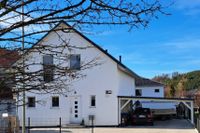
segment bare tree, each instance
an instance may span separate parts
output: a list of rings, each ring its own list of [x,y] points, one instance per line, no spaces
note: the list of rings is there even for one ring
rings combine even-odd
[[[3,75],[0,82],[0,86],[4,88],[5,84],[13,88],[10,93],[17,94],[18,98],[17,103],[22,103],[23,107],[23,132],[25,132],[25,92],[44,94],[49,93],[55,93],[64,94],[70,91],[70,85],[75,81],[86,76],[83,71],[94,67],[103,63],[100,58],[101,57],[95,56],[94,58],[80,62],[80,56],[72,53],[77,50],[84,50],[92,47],[88,45],[82,46],[71,45],[70,41],[72,38],[66,38],[66,34],[69,35],[74,32],[83,31],[83,27],[92,27],[98,25],[124,25],[129,26],[129,30],[131,30],[135,27],[147,27],[150,21],[154,18],[157,18],[158,13],[166,14],[163,10],[164,8],[159,0],[137,0],[135,1],[129,0],[58,0],[0,0],[0,42],[3,47],[18,51],[18,55],[10,54],[16,57],[17,61],[7,67],[2,66]],[[40,40],[41,36],[45,34],[48,35],[49,33],[53,33],[55,38],[59,41],[46,44],[43,40],[45,36]],[[34,55],[38,55],[37,54],[43,57],[43,62],[39,61]],[[0,58],[4,58],[9,56],[0,54]],[[74,59],[79,62],[71,62],[70,59]],[[2,91],[0,95],[4,95],[6,91]],[[61,24],[66,22],[69,23],[64,26]],[[70,61],[70,64],[65,63]],[[55,58],[56,63],[53,62]]]
[[[83,27],[92,27],[98,25],[124,25],[129,26],[129,30],[140,27],[147,27],[149,23],[153,18],[157,18],[158,14],[166,14],[163,10],[164,8],[162,4],[159,0],[139,0],[135,1],[123,0],[65,0],[54,1],[50,0],[24,0],[24,2],[21,0],[2,0],[0,3],[0,40],[1,46],[15,50],[17,50],[19,54],[19,60],[7,70],[9,70],[3,81],[1,82],[8,81],[17,88],[13,90],[13,93],[19,94],[25,87],[25,91],[29,91],[33,92],[40,91],[40,93],[60,93],[64,91],[62,86],[69,86],[73,80],[79,79],[87,75],[81,73],[82,71],[93,67],[102,63],[98,57],[94,57],[93,59],[81,63],[79,67],[75,68],[79,71],[72,70],[68,65],[63,65],[66,60],[70,58],[79,58],[77,57],[70,57],[73,55],[66,54],[65,49],[72,51],[76,49],[83,50],[90,48],[90,46],[78,47],[69,44],[70,39],[63,39],[59,32],[69,33],[74,32],[74,28],[82,32]],[[56,34],[60,41],[60,44],[45,45],[40,41],[41,36],[48,33],[50,29]],[[46,56],[48,61],[46,63],[34,61],[28,62],[31,58],[27,57],[28,54],[36,52]],[[61,27],[52,28],[61,21],[71,24],[66,27],[59,26]],[[39,70],[30,71],[32,67],[37,65],[42,66]],[[52,64],[51,55],[59,61],[57,64]],[[25,50],[21,48],[22,38],[24,38]],[[52,73],[54,76],[54,80],[57,84],[49,84],[52,80]],[[25,35],[21,34],[21,27],[25,27]],[[63,77],[70,77],[69,82],[64,82]],[[24,66],[21,57],[25,57],[25,64]],[[24,12],[20,11],[22,7],[26,8]],[[20,17],[24,15],[24,22]],[[14,76],[16,80],[12,80]]]
[[[5,43],[21,42],[22,35],[18,31],[23,25],[26,29],[26,34],[23,36],[27,38],[25,42],[30,44],[34,44],[38,39],[38,35],[44,33],[48,32],[51,27],[62,20],[70,24],[74,27],[79,28],[80,31],[83,26],[101,25],[128,25],[131,30],[134,27],[144,27],[148,26],[149,22],[154,18],[160,13],[164,13],[163,8],[164,8],[159,0],[149,0],[151,1],[143,0],[134,1],[124,0],[76,0],[78,1],[70,0],[62,0],[58,1],[46,0],[27,0],[22,3],[21,0],[2,0],[0,4],[1,8],[0,13],[1,22],[0,20],[0,41]],[[21,10],[22,5],[25,7],[25,12],[22,14]],[[20,15],[25,15],[25,20],[23,23]]]

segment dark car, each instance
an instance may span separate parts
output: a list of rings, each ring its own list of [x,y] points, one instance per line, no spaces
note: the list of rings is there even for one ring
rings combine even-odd
[[[144,124],[153,125],[153,116],[150,109],[148,108],[136,108],[133,112],[131,116],[132,118],[132,124],[136,125],[137,124]]]

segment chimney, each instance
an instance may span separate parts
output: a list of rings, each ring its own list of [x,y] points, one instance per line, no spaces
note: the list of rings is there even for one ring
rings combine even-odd
[[[120,54],[119,59],[120,64],[122,60],[122,56]]]
[[[108,51],[106,48],[105,52],[107,53]]]

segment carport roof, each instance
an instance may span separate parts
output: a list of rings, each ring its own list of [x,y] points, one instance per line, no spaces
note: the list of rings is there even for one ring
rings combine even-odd
[[[185,102],[190,101],[190,102],[194,100],[195,99],[187,98],[171,98],[157,97],[144,97],[130,96],[118,96],[118,98],[125,99],[129,99],[144,100],[151,100],[166,101],[184,101]]]

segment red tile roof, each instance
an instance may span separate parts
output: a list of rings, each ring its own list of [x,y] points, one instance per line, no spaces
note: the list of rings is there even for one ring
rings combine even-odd
[[[15,50],[10,50],[2,48],[0,48],[0,68],[7,68],[11,66],[18,58],[19,60],[19,55],[17,51]]]

